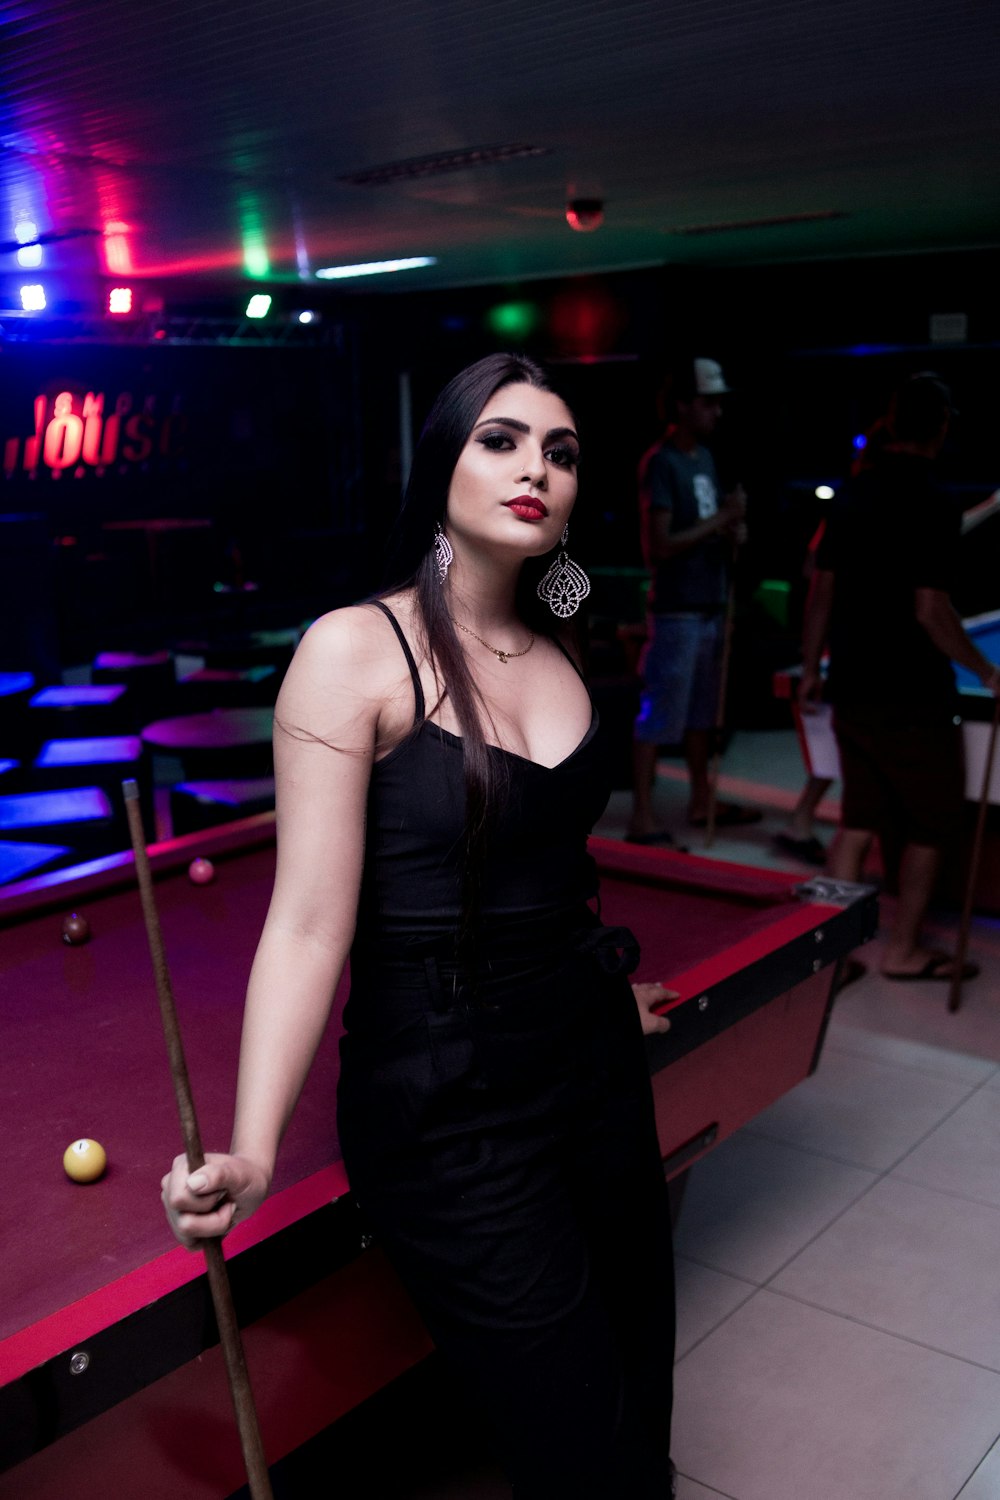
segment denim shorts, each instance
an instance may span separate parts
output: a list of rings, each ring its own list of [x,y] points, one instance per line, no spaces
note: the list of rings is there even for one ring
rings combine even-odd
[[[651,632],[640,663],[643,685],[639,714],[635,722],[635,738],[641,741],[661,745],[679,744],[687,730],[707,730],[715,727],[717,715],[725,616],[721,612],[708,615],[689,613],[658,614],[651,617]]]

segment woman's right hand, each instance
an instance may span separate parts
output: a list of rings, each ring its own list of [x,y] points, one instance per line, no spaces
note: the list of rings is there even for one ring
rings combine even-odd
[[[181,1244],[189,1249],[198,1248],[200,1240],[222,1237],[238,1222],[250,1216],[266,1197],[270,1187],[270,1175],[263,1166],[247,1157],[207,1152],[204,1166],[192,1174],[189,1170],[186,1155],[176,1156],[170,1172],[162,1179],[162,1198],[172,1232]]]

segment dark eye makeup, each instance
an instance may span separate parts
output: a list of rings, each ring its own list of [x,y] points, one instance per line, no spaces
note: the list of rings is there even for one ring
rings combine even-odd
[[[477,435],[476,440],[489,451],[500,452],[509,451],[515,447],[515,440],[507,430],[496,429]],[[579,463],[579,452],[573,444],[559,443],[545,449],[544,455],[547,460],[561,467],[570,468]]]

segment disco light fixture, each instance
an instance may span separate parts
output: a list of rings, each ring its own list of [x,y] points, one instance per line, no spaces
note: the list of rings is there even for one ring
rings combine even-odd
[[[44,288],[41,284],[32,284],[30,285],[22,285],[20,289],[20,296],[22,309],[27,312],[43,311],[46,307],[46,300]]]
[[[112,315],[127,315],[132,312],[133,304],[133,292],[131,287],[125,286],[120,286],[110,289],[108,297],[108,312]]]
[[[344,279],[397,272],[436,265],[437,257],[412,257],[410,258],[356,264],[318,269],[315,274],[318,279]]]
[[[261,319],[267,316],[272,304],[271,295],[258,293],[251,296],[246,308],[246,317],[253,319]]]
[[[17,221],[14,228],[15,237],[21,247],[16,252],[17,264],[24,269],[36,269],[41,265],[43,256],[43,246],[37,242],[39,232],[37,225],[33,220],[22,218]]]

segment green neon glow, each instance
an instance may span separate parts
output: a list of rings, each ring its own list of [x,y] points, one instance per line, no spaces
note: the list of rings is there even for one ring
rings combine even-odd
[[[499,337],[519,339],[525,338],[532,332],[539,322],[539,309],[535,303],[524,301],[514,301],[496,305],[487,312],[486,317],[487,326]]]
[[[263,219],[259,204],[255,198],[247,196],[239,200],[239,210],[244,266],[248,275],[257,279],[266,278],[270,271],[270,265]]]

